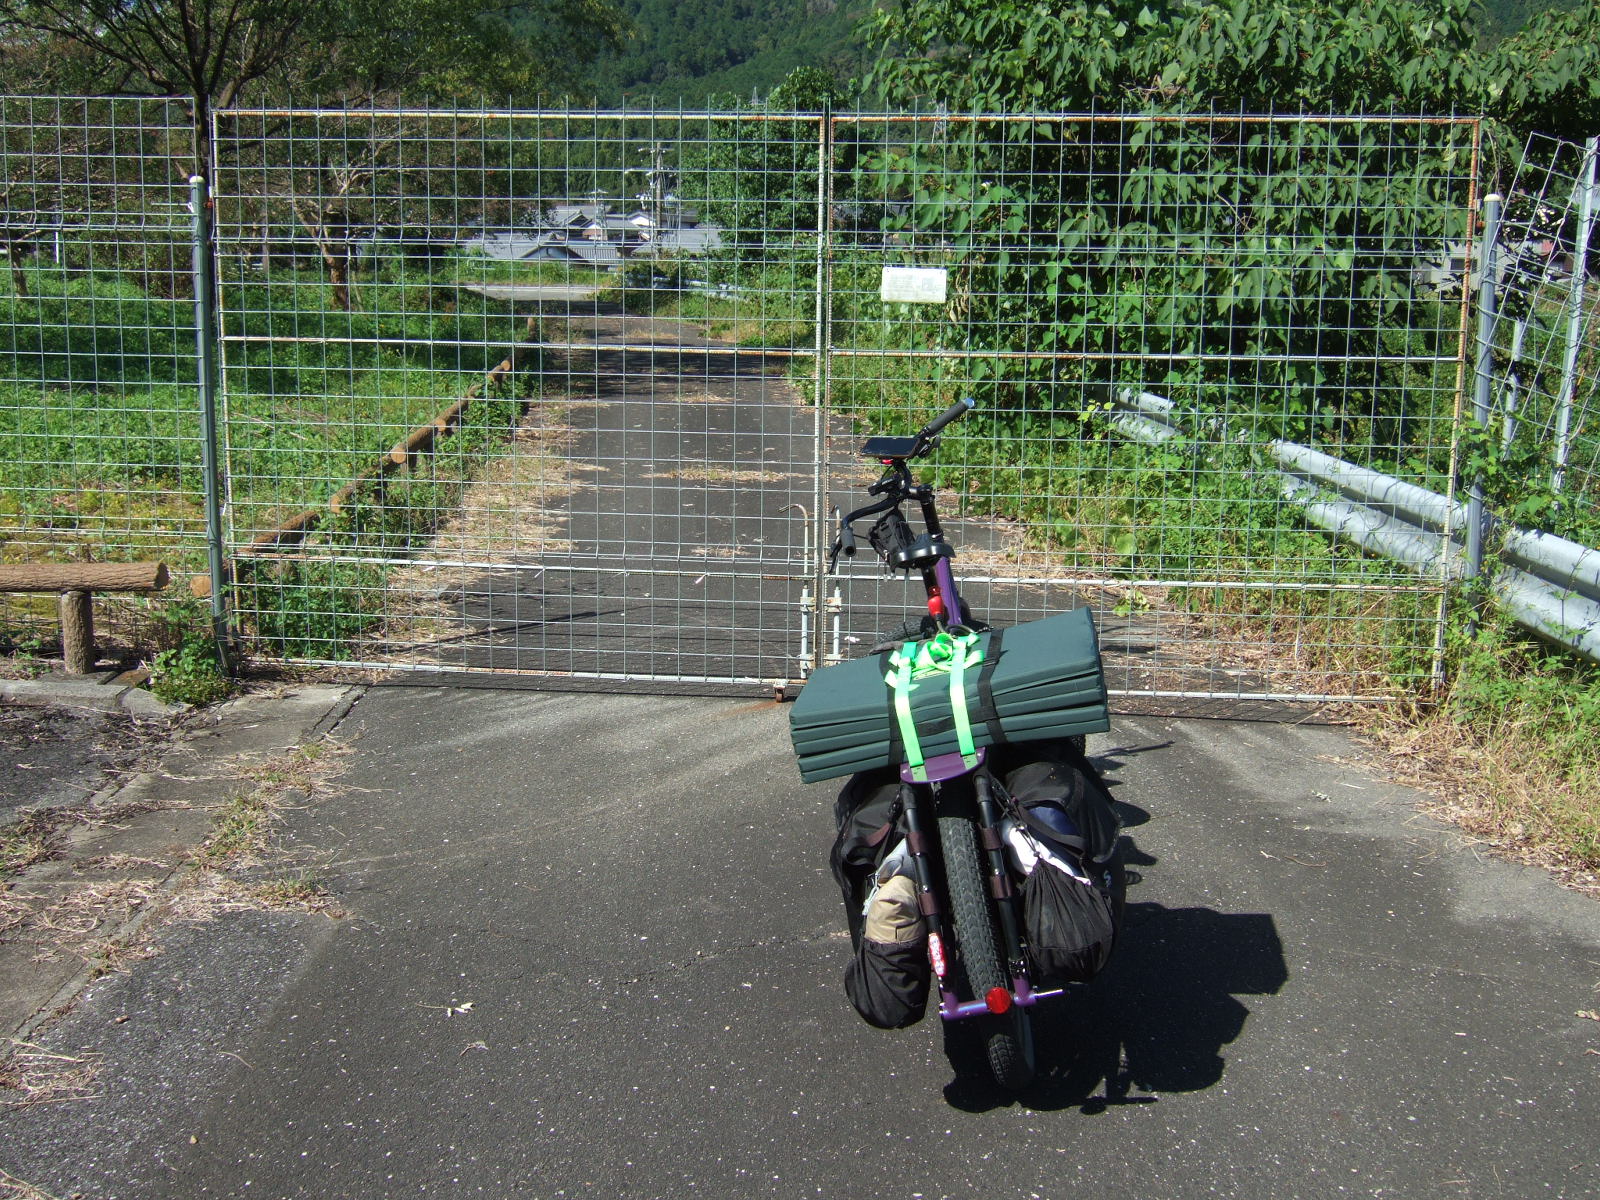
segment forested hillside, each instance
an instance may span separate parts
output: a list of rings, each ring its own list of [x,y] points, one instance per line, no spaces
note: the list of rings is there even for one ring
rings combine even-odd
[[[1481,6],[1480,22],[1485,39],[1492,42],[1515,33],[1524,27],[1535,14],[1554,9],[1570,9],[1573,5],[1571,0],[1484,0]]]
[[[764,95],[802,64],[820,67],[845,80],[863,72],[863,51],[854,31],[868,5],[867,0],[623,0],[618,6],[636,27],[621,52],[602,56],[594,72],[592,87],[602,107],[622,102],[699,103],[716,96],[750,97],[753,91]]]

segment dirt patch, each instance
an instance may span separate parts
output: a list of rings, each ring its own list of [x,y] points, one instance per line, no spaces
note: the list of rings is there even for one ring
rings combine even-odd
[[[170,722],[137,720],[124,713],[51,706],[0,704],[0,825],[11,823],[22,809],[80,804],[114,778],[136,767],[155,745],[163,744],[171,731]]]

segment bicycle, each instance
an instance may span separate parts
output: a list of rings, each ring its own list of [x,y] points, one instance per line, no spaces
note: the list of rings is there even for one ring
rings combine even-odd
[[[1037,1069],[1030,1013],[1039,1002],[1065,993],[1067,986],[1036,987],[1017,883],[1002,831],[1008,817],[1037,825],[1009,793],[994,769],[997,756],[1018,752],[988,697],[977,716],[988,723],[987,744],[979,746],[966,696],[970,667],[981,673],[999,657],[998,633],[976,619],[961,596],[951,564],[956,554],[940,523],[933,486],[915,480],[909,464],[936,449],[941,431],[976,407],[965,398],[911,436],[870,436],[859,452],[885,466],[885,474],[866,489],[876,500],[841,517],[829,559],[829,573],[857,552],[855,524],[876,516],[866,539],[889,570],[919,573],[928,610],[887,635],[877,649],[893,689],[899,775],[897,805],[919,909],[926,922],[927,950],[952,1063],[962,1072],[969,1056],[982,1057],[997,1083],[1010,1090],[1026,1086]],[[920,661],[934,701],[947,688],[956,746],[938,742],[944,717],[920,734],[908,696]],[[1040,721],[1074,731],[1060,738],[1075,768],[1094,774],[1084,755],[1084,732],[1105,727],[1103,681],[1097,678],[1101,706],[1073,723],[1048,713]],[[1104,864],[1103,882],[1120,918],[1122,871],[1114,851]],[[870,717],[853,725],[841,718],[832,724],[843,731],[830,738],[810,737],[808,742],[830,747],[850,741],[850,730],[871,730]],[[903,511],[912,502],[919,507],[923,532],[914,533]],[[829,761],[815,769],[838,775],[840,750],[828,750]],[[1038,729],[1025,715],[1014,718],[1017,729]],[[795,742],[806,774],[806,758],[798,731]],[[1099,672],[1098,647],[1091,645],[1095,675]]]

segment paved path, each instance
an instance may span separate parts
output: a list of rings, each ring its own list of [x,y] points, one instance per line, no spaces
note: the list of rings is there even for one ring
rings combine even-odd
[[[406,574],[398,586],[448,598],[423,623],[404,626],[394,645],[374,644],[379,655],[448,667],[609,677],[735,680],[770,688],[772,679],[799,679],[799,595],[807,575],[805,513],[814,507],[815,419],[785,375],[789,355],[734,349],[711,340],[691,321],[627,314],[615,305],[573,303],[546,309],[542,337],[569,348],[553,354],[543,374],[544,395],[529,420],[529,437],[511,442],[507,457],[544,455],[545,467],[530,472],[509,461],[490,465],[487,485],[468,488],[461,515],[426,557],[441,560],[423,579]],[[462,566],[447,566],[461,540],[483,547]],[[555,443],[539,436],[540,425],[560,427]]]
[[[434,545],[417,556],[427,567],[398,574],[391,585],[390,608],[419,614],[365,640],[361,658],[468,670],[684,681],[743,681],[750,691],[801,678],[803,598],[816,593],[811,553],[819,466],[815,413],[789,379],[790,352],[737,347],[712,338],[694,321],[627,313],[614,303],[572,301],[541,306],[541,338],[566,349],[552,352],[542,378],[543,394],[502,459],[490,464]],[[1221,638],[1172,603],[1143,611],[1114,589],[1078,587],[1069,582],[1020,586],[981,579],[1047,575],[1056,565],[1036,553],[1021,563],[1019,526],[961,517],[959,497],[945,495],[945,516],[973,612],[1004,626],[1088,604],[1096,609],[1111,688],[1124,692],[1264,692],[1270,686],[1239,666],[1242,658],[1279,661],[1287,657],[1246,653],[1237,634]],[[840,599],[821,619],[824,650],[857,654],[922,606],[920,583],[885,576],[865,544],[862,553],[825,584]],[[827,504],[861,505],[874,470],[857,463],[860,436],[849,420],[837,417],[829,431]]]
[[[482,285],[467,285],[462,289],[495,301],[521,303],[556,303],[589,301],[601,291],[600,285],[555,284],[551,285],[517,284],[486,284]]]
[[[293,849],[316,855],[348,918],[244,912],[170,930],[158,956],[94,984],[74,1010],[35,1040],[100,1066],[96,1099],[0,1115],[0,1167],[60,1197],[729,1197],[1320,1197],[1590,1197],[1599,1193],[1591,1148],[1600,1143],[1600,1022],[1581,1015],[1600,1008],[1600,907],[1531,871],[1497,862],[1413,812],[1414,796],[1361,770],[1347,736],[1333,728],[1124,717],[1090,748],[1115,778],[1138,868],[1125,940],[1107,974],[1043,1024],[1044,1078],[1018,1100],[952,1082],[931,1020],[904,1033],[876,1033],[855,1020],[838,986],[846,955],[839,900],[825,866],[833,788],[799,783],[787,750],[783,707],[731,700],[388,688],[369,688],[333,733],[351,744],[342,794],[292,815]]]

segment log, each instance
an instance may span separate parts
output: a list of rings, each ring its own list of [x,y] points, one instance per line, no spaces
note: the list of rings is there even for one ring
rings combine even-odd
[[[319,510],[307,509],[275,529],[264,532],[253,539],[249,548],[253,550],[271,549],[295,545],[303,541],[320,521],[323,513]]]
[[[29,563],[0,565],[0,592],[152,592],[165,588],[169,577],[166,565],[158,562],[134,563]]]
[[[60,593],[59,608],[65,671],[69,674],[84,675],[92,672],[98,657],[94,639],[91,594],[88,590],[76,589]]]

